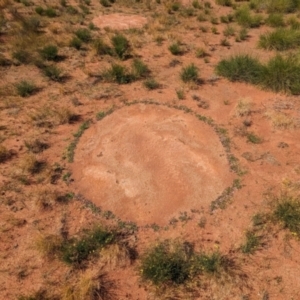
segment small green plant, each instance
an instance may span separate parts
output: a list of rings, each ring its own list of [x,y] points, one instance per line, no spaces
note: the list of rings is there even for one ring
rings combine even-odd
[[[94,41],[94,48],[98,56],[99,55],[112,55],[112,49],[100,38],[99,38]]]
[[[106,70],[103,74],[103,78],[108,81],[113,82],[115,82],[121,84],[126,84],[131,83],[135,79],[133,75],[128,71],[126,67],[118,64],[113,63],[110,68]]]
[[[246,134],[247,140],[247,141],[254,144],[258,144],[262,143],[263,139],[262,141],[262,138],[261,138],[255,134],[251,132],[249,132]]]
[[[217,27],[213,26],[211,29],[212,33],[215,34],[219,34]]]
[[[248,7],[245,6],[238,9],[235,14],[236,19],[239,25],[240,25],[247,28],[256,28],[261,26],[263,18],[261,15],[252,15]]]
[[[183,50],[178,42],[174,42],[176,43],[172,43],[169,47],[170,48],[168,48],[170,52],[174,55],[179,56],[177,55],[181,55],[183,54]]]
[[[113,4],[111,3],[114,3],[114,1],[108,0],[100,0],[100,4],[105,7],[109,7]]]
[[[58,48],[54,45],[48,45],[41,49],[40,54],[42,58],[46,60],[53,61],[57,60],[58,56]]]
[[[44,12],[45,15],[50,18],[53,18],[57,16],[57,12],[55,11],[56,10],[50,7],[49,7],[45,9]]]
[[[246,28],[242,28],[239,32],[238,37],[240,41],[243,41],[247,39],[248,37],[248,30]]]
[[[98,249],[102,248],[113,242],[115,237],[115,233],[111,231],[106,230],[100,227],[98,227],[93,230],[85,233],[81,238],[77,238],[71,239],[65,242],[61,245],[60,256],[63,261],[68,264],[72,264],[79,265],[84,261]]]
[[[184,100],[185,98],[185,94],[183,89],[178,89],[177,91],[176,89],[176,94],[178,99],[180,100]]]
[[[116,54],[121,60],[124,60],[128,58],[130,53],[130,44],[127,38],[122,34],[117,34],[113,36],[111,40]]]
[[[144,85],[148,90],[152,90],[157,89],[161,86],[160,85],[154,78],[151,78],[147,79],[145,82],[144,80]]]
[[[261,35],[259,41],[259,46],[264,49],[271,50],[275,50],[282,51],[299,47],[300,43],[300,31],[298,30],[283,28],[279,28],[275,30],[275,31]]]
[[[74,48],[78,50],[80,50],[82,46],[82,40],[80,40],[76,35],[75,38],[74,36],[70,42],[69,46]]]
[[[199,79],[199,72],[198,67],[196,67],[193,63],[183,68],[180,74],[180,76],[183,82],[187,83],[188,82],[194,82],[196,83]]]
[[[293,55],[288,55],[286,58],[280,55],[276,55],[275,57],[270,59],[269,61],[263,69],[262,79],[261,83],[263,87],[278,92],[282,91],[296,95],[300,95],[300,65],[299,61],[297,57]]]
[[[35,85],[31,82],[29,82],[25,80],[22,81],[16,84],[17,93],[22,97],[27,97],[33,94],[37,89]]]
[[[196,52],[195,54],[197,58],[204,58],[208,56],[209,56],[209,55],[204,48],[198,48],[197,47]]]
[[[172,245],[166,242],[161,243],[148,251],[142,259],[141,266],[142,275],[144,279],[152,281],[156,285],[158,285],[169,282],[175,284],[181,284],[185,282],[189,277],[190,273],[190,265],[189,258],[185,250],[182,246],[178,244]]]
[[[236,81],[247,82],[257,84],[260,82],[262,74],[263,67],[260,62],[256,59],[251,57],[252,56],[245,54],[234,56],[230,57],[232,58],[222,60],[217,64],[216,70],[217,74],[223,76],[227,78],[231,81]]]
[[[44,15],[45,13],[45,11],[43,7],[39,6],[38,5],[35,9],[35,12],[40,15]]]
[[[232,4],[232,0],[216,0],[216,3],[219,5],[224,6],[228,6],[228,7],[232,6],[233,2]]]
[[[266,24],[270,26],[271,27],[283,27],[285,26],[285,22],[284,19],[283,14],[276,13],[274,14],[270,14],[266,20]]]
[[[92,39],[91,33],[89,29],[85,28],[82,28],[78,29],[75,33],[75,34],[81,41],[85,43],[89,43]]]
[[[90,125],[90,121],[86,121],[82,123],[77,131],[74,135],[74,139],[70,144],[67,149],[67,156],[66,154],[69,163],[72,163],[74,159],[75,149],[78,143],[80,138],[85,131],[86,130],[88,129]],[[67,176],[67,179],[70,175],[71,177],[71,174]],[[65,173],[64,177],[66,175]],[[68,172],[67,174],[69,174]]]
[[[235,34],[235,28],[229,25],[227,26],[226,27],[223,32],[224,36],[228,37],[230,36],[234,36]]]
[[[63,80],[62,70],[61,69],[54,65],[44,66],[43,71],[44,75],[46,76],[53,81],[60,82]]]
[[[245,243],[241,246],[241,251],[246,254],[253,254],[258,248],[261,244],[261,237],[257,235],[254,231],[250,231],[250,230],[246,232],[246,239]]]
[[[19,49],[12,53],[12,57],[18,61],[23,64],[28,64],[32,61],[32,57],[29,51],[23,49]]]
[[[222,45],[220,46],[229,47],[230,45],[230,41],[229,43],[228,39],[224,38],[226,39],[222,39],[220,43]]]
[[[146,78],[151,73],[149,67],[141,60],[136,58],[136,59],[133,60],[132,66],[133,74],[136,79]]]
[[[284,194],[277,199],[275,208],[273,214],[274,219],[281,224],[282,224],[283,228],[284,228],[288,229],[291,233],[298,237],[300,237],[300,203],[299,198],[295,198],[291,196]]]

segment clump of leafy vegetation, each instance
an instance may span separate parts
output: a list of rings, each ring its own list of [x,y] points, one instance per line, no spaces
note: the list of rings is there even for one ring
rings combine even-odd
[[[217,65],[216,70],[218,74],[227,78],[231,81],[236,81],[247,82],[257,84],[261,81],[262,66],[258,59],[252,58],[250,55],[244,54],[241,55],[233,56],[228,59],[221,60]]]
[[[154,78],[151,78],[147,79],[145,82],[144,80],[144,85],[148,90],[152,90],[157,89],[161,86],[160,85]]]
[[[58,56],[58,50],[57,46],[53,45],[49,45],[44,47],[43,47],[40,52],[40,54],[42,57],[42,58],[46,60],[53,61],[57,60]]]
[[[44,66],[42,69],[45,76],[46,76],[53,81],[59,82],[63,81],[64,78],[62,74],[62,70],[56,66],[54,65],[50,65],[48,66]]]
[[[240,25],[247,28],[256,28],[261,26],[263,18],[261,15],[252,15],[248,7],[245,6],[238,9],[235,14],[236,19],[239,25]]]
[[[111,55],[113,54],[112,51],[111,47],[110,47],[100,38],[99,38],[94,41],[94,48],[98,56],[99,55]]]
[[[135,78],[133,74],[129,72],[129,71],[126,67],[119,64],[117,64],[113,63],[110,68],[105,71],[102,76],[103,76],[104,79],[110,82],[115,82],[121,84],[126,84],[130,83],[135,80]]]
[[[216,68],[217,74],[225,77],[232,81],[240,81],[260,85],[265,88],[278,92],[282,91],[296,95],[300,93],[300,64],[298,58],[294,55],[289,55],[285,57],[278,54],[267,63],[263,65],[256,59],[248,55],[241,55],[233,56],[229,59],[225,59],[219,62]]]
[[[171,44],[168,49],[169,49],[170,52],[174,55],[181,55],[183,54],[183,50],[178,42],[175,42]]]
[[[79,40],[80,38],[80,40],[85,43],[89,43],[92,39],[91,33],[89,29],[85,28],[82,28],[78,29],[75,33],[75,34]]]
[[[300,32],[299,30],[283,28],[278,28],[278,29],[272,32],[261,35],[259,41],[259,46],[264,49],[270,50],[274,50],[283,51],[285,50],[297,48],[300,44]]]
[[[266,20],[266,24],[267,24],[272,27],[283,27],[285,26],[285,22],[284,19],[283,14],[275,13],[274,14],[270,14]]]
[[[80,39],[76,36],[74,37],[73,37],[69,44],[69,46],[74,48],[78,50],[80,50],[82,46],[82,40]]]
[[[37,88],[34,83],[24,80],[22,80],[22,81],[16,84],[17,93],[22,97],[27,97],[33,94],[37,89]]]
[[[130,51],[131,47],[129,42],[127,38],[122,34],[115,34],[111,39],[112,44],[114,48],[115,54],[122,60],[123,60],[127,59],[130,55]]]
[[[258,234],[254,231],[248,230],[246,233],[246,239],[245,243],[241,246],[241,251],[246,254],[252,254],[258,249],[261,244],[261,237],[257,235]]]
[[[264,66],[262,75],[262,79],[261,83],[263,87],[267,88],[276,92],[281,92],[279,91],[290,93],[296,95],[300,94],[300,64],[298,58],[293,55],[289,55],[286,57],[280,55],[276,55],[275,57],[270,59],[268,63]]]
[[[188,82],[194,82],[196,83],[199,79],[199,72],[198,67],[193,64],[191,64],[183,68],[180,74],[180,76],[183,82],[187,83]]]
[[[104,229],[100,227],[98,227],[93,230],[85,233],[81,238],[74,238],[67,241],[62,244],[60,249],[61,255],[61,259],[68,264],[80,264],[85,260],[98,249],[102,248],[113,242],[116,234],[112,231]]]
[[[229,260],[218,252],[214,252],[210,254],[202,253],[195,253],[191,244],[186,242],[182,243],[168,241],[164,241],[147,251],[141,260],[141,275],[146,280],[150,280],[153,284],[158,286],[169,283],[177,285],[182,284],[200,274],[208,274],[218,276],[223,272],[228,272],[230,264]]]
[[[134,59],[132,64],[133,74],[136,79],[145,78],[150,74],[150,70],[149,68],[142,60],[138,59]]]
[[[279,222],[283,227],[284,228],[288,229],[290,232],[298,237],[300,237],[300,202],[299,198],[294,198],[294,197],[283,194],[277,200],[277,201],[273,214],[275,221]]]

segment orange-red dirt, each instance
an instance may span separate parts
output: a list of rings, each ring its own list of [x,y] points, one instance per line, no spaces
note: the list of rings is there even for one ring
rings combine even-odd
[[[209,207],[210,203],[218,197],[227,186],[231,185],[231,177],[225,151],[213,128],[190,115],[178,110],[160,106],[140,104],[122,108],[90,128],[81,139],[76,151],[75,162],[72,167],[76,189],[86,197],[105,210],[110,210],[123,219],[141,224],[157,223],[166,225],[169,220],[180,212],[201,207]]]

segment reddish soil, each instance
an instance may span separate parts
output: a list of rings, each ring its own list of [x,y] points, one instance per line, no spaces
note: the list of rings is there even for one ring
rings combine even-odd
[[[21,295],[29,296],[38,291],[46,291],[51,299],[61,299],[68,286],[79,285],[81,278],[93,271],[105,273],[114,285],[111,299],[118,300],[178,299],[221,300],[292,300],[300,299],[300,241],[281,225],[268,222],[259,230],[263,242],[254,254],[244,254],[241,250],[247,230],[253,230],[253,216],[270,212],[278,195],[286,193],[299,197],[300,185],[300,106],[299,97],[265,91],[258,87],[242,83],[233,83],[215,75],[215,67],[221,59],[239,53],[250,53],[265,61],[276,53],[256,48],[260,33],[272,30],[266,25],[250,30],[247,40],[237,43],[234,36],[227,37],[230,46],[221,45],[226,24],[212,24],[211,17],[219,17],[233,12],[232,8],[217,6],[214,0],[206,21],[199,22],[196,17],[205,10],[196,10],[194,16],[187,17],[178,12],[168,12],[169,1],[117,1],[108,8],[101,6],[99,0],[91,1],[89,14],[83,15],[76,1],[67,1],[81,13],[70,14],[58,1],[54,1],[59,16],[55,18],[36,15],[35,7],[46,2],[37,0],[32,7],[14,1],[5,9],[5,1],[0,1],[0,17],[3,10],[8,21],[6,26],[0,25],[0,144],[8,149],[10,155],[0,166],[0,300],[17,300]],[[192,243],[196,251],[217,251],[234,260],[237,267],[237,275],[230,279],[210,277],[198,279],[198,292],[190,296],[183,291],[179,296],[168,290],[158,296],[151,284],[141,280],[140,257],[152,246],[165,239],[173,239]],[[138,257],[136,261],[118,257],[119,250],[108,248],[94,256],[81,269],[70,266],[55,257],[44,255],[39,246],[40,239],[50,236],[73,238],[97,224],[117,227],[119,220],[135,221],[140,227],[137,231],[131,230],[125,243],[135,247]],[[96,55],[93,42],[85,44],[78,50],[69,46],[77,28],[87,28],[92,21],[100,30],[91,30],[93,39],[101,38],[108,43],[117,29],[129,39],[133,57],[123,62],[114,56]],[[142,80],[123,85],[103,81],[101,74],[114,62],[130,68],[134,57],[140,58],[151,69],[151,75],[161,86],[156,90],[146,90]],[[48,43],[58,45],[61,59],[45,64],[56,64],[67,76],[60,82],[49,80],[35,62],[28,64],[19,63],[12,56],[20,40],[22,49],[28,49],[39,58],[39,49]],[[184,106],[196,113],[211,119],[230,139],[230,152],[226,152],[213,128],[190,114],[167,106]],[[12,15],[14,7],[26,18],[33,16],[40,18],[42,27],[34,39],[22,31],[22,19]],[[182,68],[193,62],[198,68],[202,84],[184,84],[180,78]],[[91,120],[90,128],[84,132],[75,148],[75,162],[69,164],[66,153],[80,125],[86,120]],[[23,98],[17,94],[15,84],[24,79],[33,81],[39,89],[32,96]],[[236,178],[240,185],[213,211],[211,205]],[[175,41],[179,41],[185,53],[179,56],[173,56],[167,48]],[[45,142],[48,147],[36,152],[27,145],[36,139]],[[42,163],[39,172],[30,172],[28,158],[33,158]],[[227,154],[234,155],[238,162],[237,172],[230,171]],[[96,113],[113,108],[115,112],[96,122]],[[127,102],[153,100],[162,105],[138,104],[126,106]],[[247,137],[250,132],[261,138],[258,144],[250,142]],[[205,58],[197,58],[195,52],[202,47],[207,54]],[[56,195],[74,195],[67,201],[58,201]],[[185,98],[179,101],[177,91],[183,92]],[[238,34],[240,27],[235,21],[232,25]],[[212,33],[212,27],[217,27],[217,33]],[[185,0],[188,7],[193,1]],[[127,30],[133,27],[139,30]]]
[[[140,28],[144,26],[147,22],[147,18],[143,17],[144,16],[132,15],[124,15],[116,13],[117,14],[112,14],[99,16],[95,18],[94,18],[92,22],[99,28],[109,28],[117,30],[124,30],[132,28]]]
[[[77,147],[75,161],[72,167],[75,182],[76,190],[105,210],[110,210],[122,219],[136,222],[140,225],[155,223],[162,225],[167,225],[169,220],[181,212],[202,207],[208,209],[211,203],[222,193],[224,189],[232,184],[232,177],[229,173],[229,168],[225,152],[213,128],[190,115],[174,109],[158,106],[140,104],[129,107],[122,108],[95,125],[86,132]]]

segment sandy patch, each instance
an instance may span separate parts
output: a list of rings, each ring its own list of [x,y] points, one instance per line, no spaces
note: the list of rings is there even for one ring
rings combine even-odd
[[[124,30],[132,28],[140,28],[144,26],[147,22],[147,18],[143,17],[144,16],[132,15],[124,15],[116,13],[117,14],[104,15],[94,18],[92,22],[98,27],[100,28],[104,28],[108,27],[114,29],[120,30]]]
[[[177,215],[181,212],[208,206],[211,202],[217,198],[230,183],[229,169],[224,150],[217,136],[210,126],[199,121],[194,117],[177,110],[159,106],[149,106],[140,104],[129,107],[122,108],[95,125],[85,133],[77,147],[73,173],[78,191],[97,205],[106,210],[110,210],[123,219],[137,222],[141,224],[156,223],[167,223],[173,215]]]

